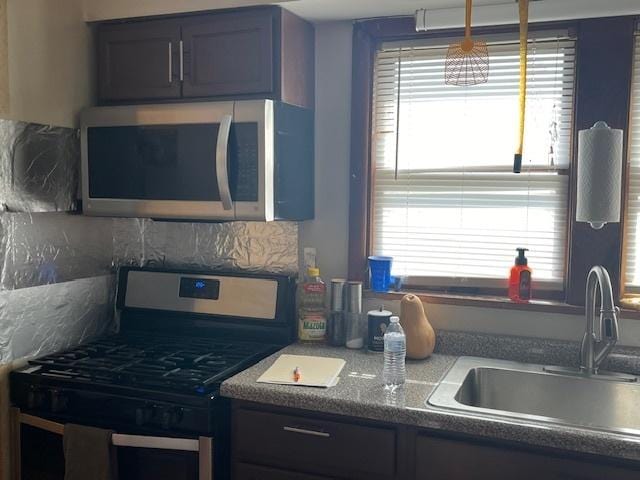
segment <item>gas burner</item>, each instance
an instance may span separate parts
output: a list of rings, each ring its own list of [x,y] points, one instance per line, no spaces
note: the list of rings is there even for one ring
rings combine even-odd
[[[41,367],[37,372],[41,375],[64,378],[81,382],[90,382],[99,384],[136,386],[141,388],[158,389],[182,393],[190,393],[204,394],[209,392],[214,385],[256,358],[261,358],[269,352],[269,345],[233,340],[222,341],[188,338],[173,338],[146,336],[112,336],[63,352],[50,355],[31,361],[29,365]]]

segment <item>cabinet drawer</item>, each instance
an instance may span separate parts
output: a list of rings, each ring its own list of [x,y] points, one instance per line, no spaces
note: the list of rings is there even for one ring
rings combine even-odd
[[[234,418],[234,455],[237,460],[284,467],[307,472],[352,479],[381,479],[394,478],[396,470],[396,430],[389,428],[363,426],[298,416],[294,416],[262,412],[246,409],[237,409]]]
[[[295,472],[286,471],[273,468],[257,466],[253,465],[240,463],[236,465],[235,469],[234,480],[331,480],[327,477],[323,477]]]

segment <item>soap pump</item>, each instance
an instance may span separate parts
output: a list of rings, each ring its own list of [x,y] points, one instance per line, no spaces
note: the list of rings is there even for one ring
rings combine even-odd
[[[528,264],[528,260],[525,255],[525,252],[529,250],[525,248],[517,248],[518,254],[515,260],[515,264],[511,269],[510,273],[508,294],[510,299],[515,302],[522,303],[528,302],[531,298],[531,285],[532,271]]]

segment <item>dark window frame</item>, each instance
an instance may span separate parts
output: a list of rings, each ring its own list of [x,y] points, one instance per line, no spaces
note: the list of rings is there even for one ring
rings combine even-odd
[[[583,305],[586,277],[592,265],[603,265],[610,272],[615,296],[619,299],[623,293],[622,271],[624,219],[628,166],[628,134],[634,37],[638,16],[622,16],[561,22],[532,23],[530,30],[558,28],[569,29],[576,32],[576,82],[572,128],[572,145],[570,174],[565,289],[559,296],[542,292],[540,296],[574,305]],[[419,34],[415,32],[413,17],[394,17],[359,21],[354,23],[353,45],[351,125],[349,262],[349,278],[366,281],[371,232],[370,212],[372,188],[371,142],[373,75],[376,50],[382,42],[418,38],[442,38],[463,35],[462,29],[446,29]],[[591,127],[597,120],[605,120],[613,128],[624,129],[623,208],[620,223],[607,225],[600,231],[592,230],[588,225],[575,222],[577,169],[577,131]],[[475,28],[478,35],[517,31],[517,25]],[[457,292],[478,295],[506,294],[505,291],[475,289]]]

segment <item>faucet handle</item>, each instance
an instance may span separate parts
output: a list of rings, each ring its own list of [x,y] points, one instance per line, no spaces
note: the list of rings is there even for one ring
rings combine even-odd
[[[618,306],[614,306],[613,310],[601,312],[601,326],[602,330],[601,335],[606,339],[610,341],[613,340],[614,342],[618,340],[619,336],[618,317],[620,310]]]

